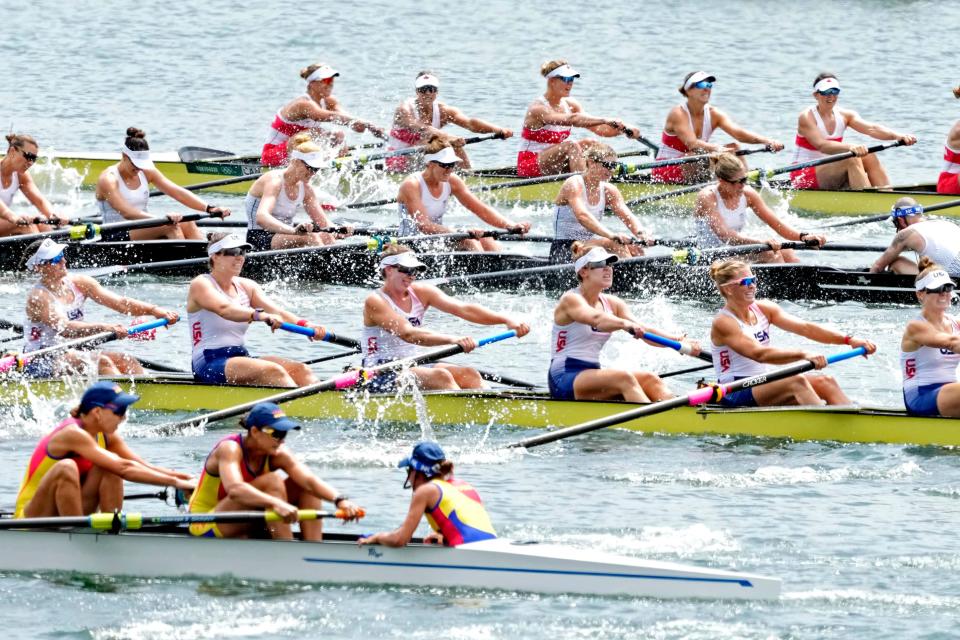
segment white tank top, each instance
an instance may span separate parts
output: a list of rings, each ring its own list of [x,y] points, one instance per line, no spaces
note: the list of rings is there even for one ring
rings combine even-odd
[[[10,177],[10,185],[5,188],[2,185],[2,179],[0,179],[0,202],[9,207],[12,203],[14,197],[19,190],[20,185],[18,173],[13,171]]]
[[[713,186],[712,189],[720,216],[728,228],[738,233],[745,227],[747,212],[747,203],[745,194],[741,193],[739,200],[734,208],[727,208],[717,186]],[[718,247],[726,244],[716,235],[706,219],[698,217],[696,221],[696,232],[698,245],[705,247]]]
[[[387,150],[397,150],[407,148],[411,146],[410,142],[400,139],[400,135],[411,140],[421,141],[422,137],[420,133],[416,133],[411,130],[395,126],[391,129],[387,143]],[[430,126],[436,129],[441,129],[441,115],[440,104],[438,100],[434,100],[432,107],[432,113]],[[412,112],[416,119],[419,114],[415,104],[415,98],[410,98],[404,102],[404,106]]]
[[[570,205],[555,205],[555,230],[554,237],[558,240],[588,240],[596,237],[594,233],[585,228],[577,219]],[[587,210],[599,221],[606,207],[606,195],[605,190],[607,186],[606,182],[600,182],[598,203],[591,204],[583,176],[578,174],[571,179],[579,181]]]
[[[281,177],[281,187],[270,215],[285,224],[292,225],[294,217],[298,209],[303,203],[305,192],[305,186],[303,182],[298,183],[298,192],[295,200],[291,200],[288,196]],[[263,229],[256,221],[258,209],[262,198],[253,196],[248,193],[244,202],[248,229]],[[278,169],[270,173],[278,172],[282,174],[285,169]]]
[[[542,127],[537,129],[530,129],[524,126],[522,130],[519,151],[538,153],[565,140],[570,136],[572,129],[570,125],[546,124]],[[561,113],[569,114],[573,111],[565,97],[560,100]],[[545,97],[541,96],[536,99],[552,108],[548,101]]]
[[[724,384],[732,382],[738,379],[756,376],[765,373],[767,369],[766,364],[752,360],[741,355],[727,346],[721,347],[712,343],[713,364],[719,383]],[[770,346],[769,321],[758,305],[752,304],[749,308],[756,317],[756,324],[746,324],[725,308],[720,310],[718,315],[726,315],[734,319],[740,327],[743,333],[763,346]]]
[[[228,320],[213,312],[205,309],[188,313],[188,323],[191,329],[192,341],[192,362],[195,369],[202,365],[204,350],[231,347],[243,347],[245,342],[245,334],[249,326],[249,322],[237,322]],[[249,296],[234,278],[232,284],[238,295],[234,298],[227,295],[210,274],[205,274],[201,277],[208,278],[217,291],[232,302],[242,306],[250,306]]]
[[[671,159],[684,156],[689,150],[686,147],[675,134],[668,134],[664,129],[661,140],[664,144],[660,145],[655,160]],[[713,133],[711,111],[713,110],[709,104],[704,107],[703,124],[701,134],[696,137],[704,142],[708,142]],[[686,102],[678,104],[686,114],[691,129],[696,135],[696,131],[692,115]]]
[[[554,322],[552,330],[552,355],[549,369],[551,373],[558,373],[564,371],[567,358],[571,358],[599,364],[599,356],[600,352],[610,337],[611,333],[598,330],[586,324],[575,322],[565,325],[560,325]],[[611,308],[605,296],[600,293],[599,300],[604,312],[612,313]],[[582,297],[582,291],[578,288],[571,290]]]
[[[415,356],[417,350],[417,346],[401,339],[389,331],[379,326],[363,326],[362,341],[364,351],[363,366],[374,366],[388,361]],[[381,290],[376,291],[390,306],[396,313],[406,318],[410,324],[417,327],[421,326],[426,309],[414,292],[410,288],[411,308],[409,312],[402,309],[395,303],[391,297]]]
[[[432,223],[442,224],[443,218],[451,192],[451,186],[448,181],[442,183],[442,191],[440,197],[434,197],[428,187],[421,172],[417,174],[420,188],[420,194],[424,212]],[[421,234],[412,216],[407,210],[403,203],[398,203],[399,223],[398,236],[412,236]]]
[[[116,179],[119,194],[122,199],[136,209],[146,212],[149,200],[149,184],[143,172],[138,170],[139,186],[133,190],[129,189],[120,175],[116,165],[112,165],[105,170]],[[111,223],[128,221],[105,200],[98,200],[97,204],[103,219],[104,223]]]
[[[834,107],[833,112],[835,123],[835,128],[833,132],[828,132],[816,106],[812,106],[807,111],[812,113],[818,129],[822,136],[832,141],[842,141],[846,127],[846,123],[838,107]],[[798,132],[795,140],[796,148],[793,164],[806,162],[822,158],[828,155],[814,148],[812,144]]]
[[[940,348],[921,346],[916,351],[910,352],[901,351],[900,359],[904,391],[913,390],[925,385],[957,382],[957,367],[960,363],[960,355],[945,348]],[[955,316],[945,315],[950,325],[950,333],[955,334],[960,333],[960,324]],[[923,315],[918,315],[916,319],[927,322]]]
[[[33,288],[47,292],[53,301],[53,307],[56,318],[56,325],[50,325],[34,322],[27,318],[24,323],[24,352],[31,352],[57,344],[61,341],[59,335],[70,321],[82,321],[84,317],[83,306],[85,302],[85,297],[76,286],[69,276],[65,281],[73,297],[72,301],[65,303],[43,284],[37,283]]]
[[[926,220],[910,225],[910,229],[919,234],[925,241],[924,249],[918,253],[922,256],[927,256],[942,267],[952,276],[960,276],[960,227],[948,220]]]

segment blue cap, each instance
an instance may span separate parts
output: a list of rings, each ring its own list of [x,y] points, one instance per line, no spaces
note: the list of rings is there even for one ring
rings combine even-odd
[[[425,441],[415,445],[411,455],[401,460],[397,467],[402,468],[412,468],[423,473],[428,477],[433,477],[440,474],[440,462],[446,459],[445,453],[437,442],[429,441]]]
[[[123,413],[127,407],[141,399],[137,395],[125,393],[118,384],[108,381],[102,381],[92,385],[84,392],[80,402],[80,410],[84,412],[95,407],[102,407],[117,413]]]
[[[262,402],[253,407],[246,418],[245,424],[248,428],[253,427],[261,428],[268,427],[281,431],[300,430],[301,426],[289,419],[283,411],[277,404],[268,402]]]

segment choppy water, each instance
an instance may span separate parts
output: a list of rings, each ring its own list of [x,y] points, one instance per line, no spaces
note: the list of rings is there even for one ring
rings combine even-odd
[[[433,590],[57,576],[0,575],[0,617],[10,637],[138,638],[288,637],[667,638],[955,638],[955,617],[960,602],[960,550],[954,533],[960,512],[960,472],[954,451],[930,448],[767,441],[723,437],[657,438],[605,431],[522,455],[501,453],[499,446],[524,435],[500,424],[434,429],[464,476],[480,488],[500,534],[775,575],[784,579],[784,596],[776,603],[732,604]],[[493,2],[475,6],[422,3],[289,6],[224,3],[164,5],[106,2],[68,8],[58,2],[2,5],[0,122],[60,150],[114,150],[126,126],[142,126],[157,151],[193,144],[256,152],[276,107],[303,89],[295,72],[313,60],[327,60],[342,72],[336,91],[349,110],[383,123],[422,67],[441,74],[443,98],[480,117],[518,129],[524,106],[542,88],[536,68],[547,58],[565,55],[584,73],[574,92],[592,112],[621,116],[655,135],[685,72],[704,67],[719,77],[713,101],[752,129],[790,141],[797,112],[809,102],[809,83],[822,68],[836,71],[844,84],[843,103],[874,119],[919,135],[917,147],[889,151],[884,159],[895,182],[932,180],[938,171],[941,143],[958,110],[948,88],[956,83],[953,41],[960,8],[927,2],[606,4],[593,14],[580,5]],[[370,513],[358,531],[393,527],[405,514],[408,497],[394,463],[423,432],[420,425],[364,425],[316,421],[292,442],[317,472],[357,498]],[[874,338],[882,350],[869,362],[846,362],[835,371],[852,397],[869,405],[898,405],[897,340],[911,308],[786,304],[787,310]],[[539,382],[544,376],[552,297],[516,292],[464,296],[527,316],[536,330],[525,340],[480,349],[469,361]],[[0,445],[0,505],[11,505],[29,452],[63,411],[48,405],[27,413],[5,411]],[[287,281],[269,287],[285,304],[346,334],[357,335],[363,291]],[[153,461],[194,470],[222,431],[162,439],[141,434],[167,417],[140,412],[127,428],[137,450]],[[677,303],[652,295],[630,301],[642,319],[704,338],[715,301]],[[667,370],[688,365],[681,357],[616,338],[608,349],[607,362]],[[116,285],[121,292],[181,308],[185,281],[143,278]],[[136,344],[137,353],[186,366],[189,342],[182,324],[152,343]],[[326,349],[251,329],[251,343],[256,350],[298,356]],[[6,276],[0,279],[0,318],[20,318],[26,282]],[[510,163],[515,146],[491,143],[472,148],[476,166]],[[849,229],[843,240],[885,242],[891,234],[885,225]],[[679,232],[676,218],[652,216],[647,223],[660,234]],[[545,231],[550,227],[546,210],[515,211]],[[56,193],[65,206],[90,203],[90,194]],[[463,324],[431,314],[440,330],[463,331]],[[822,256],[834,263],[862,264],[863,256]],[[390,223],[393,213],[373,212],[358,217]],[[672,380],[677,392],[692,387],[693,377]],[[765,158],[770,167],[790,160]],[[221,199],[238,210],[239,198]],[[338,361],[317,371],[335,372]]]

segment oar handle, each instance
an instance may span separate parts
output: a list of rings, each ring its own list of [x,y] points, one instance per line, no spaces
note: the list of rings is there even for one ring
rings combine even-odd
[[[287,322],[283,322],[279,328],[285,331],[315,338],[316,332],[313,328],[299,325]]]
[[[841,161],[855,156],[853,150],[816,159],[770,170],[753,170],[748,173],[748,179],[755,182],[763,178],[770,178],[782,174]],[[903,145],[903,141],[898,140],[867,147],[867,154],[876,153],[891,148]]]
[[[133,335],[161,327],[167,326],[169,322],[166,318],[159,319],[132,326],[127,331],[128,335]]]
[[[693,356],[693,350],[690,345],[655,334],[645,331],[642,335],[643,339],[671,348],[684,355],[690,355],[712,363],[712,358],[710,355],[703,353]]]
[[[342,509],[333,512],[303,509],[298,511],[298,521],[307,521],[329,518],[348,519],[348,513]],[[267,522],[278,522],[283,520],[275,511],[268,511],[264,513],[264,520]],[[356,517],[361,518],[365,517],[365,510],[359,509]]]

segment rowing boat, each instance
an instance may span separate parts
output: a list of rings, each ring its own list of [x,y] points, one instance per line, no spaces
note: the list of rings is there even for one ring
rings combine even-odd
[[[957,196],[937,194],[935,183],[897,186],[890,189],[842,190],[792,190],[787,181],[771,181],[771,187],[789,199],[790,207],[797,211],[833,215],[867,215],[887,211],[899,197],[911,196],[924,206],[952,200]],[[210,181],[217,178],[259,174],[263,168],[256,161],[207,161],[183,162],[177,152],[159,152],[150,154],[158,169],[176,184],[188,186]],[[58,153],[52,159],[62,167],[76,170],[82,177],[82,186],[93,188],[101,171],[120,160],[119,153]],[[554,202],[561,183],[554,181],[490,191],[483,197],[506,203],[535,203]],[[644,175],[614,180],[627,201],[677,189],[677,185],[666,185],[654,182]],[[465,179],[472,188],[487,187],[500,183],[517,181],[518,177],[512,168],[496,168],[465,173]],[[251,182],[241,182],[215,187],[217,191],[245,195]],[[669,207],[690,207],[694,203],[695,193],[668,199]],[[947,209],[941,215],[960,216],[960,209]],[[341,182],[341,189],[348,193],[351,185],[349,179]],[[662,202],[650,206],[663,207]],[[395,174],[383,174],[398,179]],[[369,168],[377,172],[375,164]]]
[[[328,533],[323,542],[198,538],[171,527],[157,532],[98,533],[87,530],[0,530],[0,571],[71,571],[104,575],[169,578],[230,576],[252,580],[363,585],[396,585],[422,587],[457,587],[474,589],[593,595],[623,595],[660,598],[730,599],[776,599],[780,592],[780,579],[696,566],[639,559],[582,549],[498,539],[465,544],[458,547],[418,544],[397,548],[356,545],[356,536]]]
[[[960,446],[960,423],[947,418],[909,416],[897,409],[846,407],[774,407],[727,409],[711,406],[682,408],[621,424],[621,428],[652,434],[687,435],[722,434],[798,440]],[[629,403],[609,401],[566,401],[550,399],[544,392],[486,390],[482,391],[424,392],[422,407],[413,397],[356,393],[326,392],[285,403],[287,414],[307,419],[336,419],[370,421],[420,422],[422,410],[435,425],[462,425],[466,420],[479,425],[498,424],[537,429],[567,426],[609,416],[636,407]],[[278,392],[277,388],[198,384],[185,377],[173,375],[117,379],[118,384],[142,396],[135,409],[184,412],[213,411],[251,402]],[[28,383],[6,382],[0,402],[7,404],[31,402],[30,398],[76,398],[82,391],[82,383],[59,380],[33,380]]]

